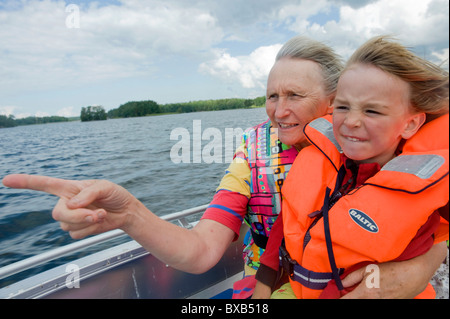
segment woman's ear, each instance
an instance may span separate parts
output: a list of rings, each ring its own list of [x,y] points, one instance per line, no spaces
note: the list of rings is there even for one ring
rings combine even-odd
[[[334,105],[332,103],[329,107],[328,105],[327,112],[327,114],[333,114],[334,109]]]
[[[426,120],[426,114],[424,113],[418,113],[413,115],[408,119],[408,120],[405,126],[405,128],[402,134],[403,139],[408,139],[412,137],[420,128],[425,122]]]
[[[335,94],[334,92],[333,94],[329,96],[329,105],[327,109],[327,114],[332,114],[334,109],[334,100],[336,95]]]

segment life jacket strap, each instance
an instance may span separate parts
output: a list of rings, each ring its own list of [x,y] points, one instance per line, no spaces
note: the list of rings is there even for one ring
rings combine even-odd
[[[289,276],[293,280],[298,282],[304,286],[310,289],[317,290],[324,290],[330,280],[334,279],[334,275],[333,272],[317,272],[309,270],[305,268],[300,265],[294,260],[292,260],[283,243],[280,247],[280,253],[279,257],[280,261],[280,265],[283,269]],[[339,275],[343,273],[344,269],[340,268],[338,271]]]
[[[340,277],[341,273],[339,268],[337,268],[334,255],[332,241],[330,232],[328,211],[329,213],[329,202],[331,189],[327,187],[326,192],[324,204],[325,209],[323,211],[323,218],[325,237],[327,249],[328,256],[330,264],[332,271],[332,277],[336,282],[337,287],[340,291],[344,289]]]

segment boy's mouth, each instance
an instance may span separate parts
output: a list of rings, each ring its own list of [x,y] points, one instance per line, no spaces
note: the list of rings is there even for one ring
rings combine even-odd
[[[352,142],[362,142],[366,141],[364,139],[352,136],[346,136],[344,135],[343,137],[348,140]]]

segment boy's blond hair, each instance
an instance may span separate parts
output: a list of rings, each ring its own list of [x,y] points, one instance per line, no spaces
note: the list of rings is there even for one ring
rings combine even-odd
[[[448,72],[428,61],[419,57],[405,47],[388,36],[378,36],[369,40],[354,53],[348,61],[345,70],[355,64],[370,64],[388,73],[396,76],[409,84],[410,88],[410,101],[412,109],[419,113],[424,112],[427,116],[427,122],[449,112],[449,77]]]

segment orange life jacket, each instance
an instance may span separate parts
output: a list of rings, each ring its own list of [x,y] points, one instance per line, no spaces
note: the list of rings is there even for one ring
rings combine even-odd
[[[343,196],[330,208],[328,202],[335,190],[341,165],[341,150],[333,134],[331,117],[320,118],[310,123],[305,129],[305,133],[312,145],[302,150],[293,165],[283,188],[283,217],[285,241],[287,256],[282,261],[289,262],[292,268],[291,284],[297,298],[318,298],[330,279],[334,279],[340,283],[339,275],[343,270],[360,263],[380,263],[394,260],[402,253],[420,228],[434,211],[448,203],[449,195],[448,156],[448,114],[427,124],[413,137],[405,143],[402,154],[384,165],[381,170],[361,186]],[[324,218],[312,218],[307,215],[314,212],[320,212]],[[310,238],[305,247],[305,236],[308,232]],[[448,226],[446,232],[448,237]]]

